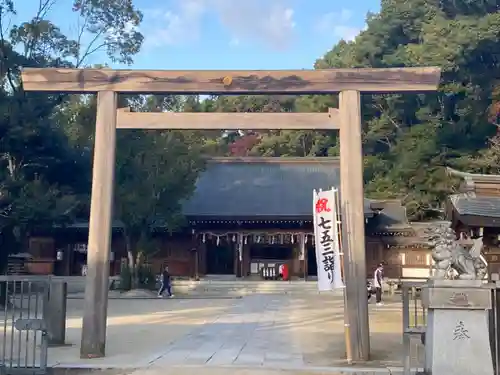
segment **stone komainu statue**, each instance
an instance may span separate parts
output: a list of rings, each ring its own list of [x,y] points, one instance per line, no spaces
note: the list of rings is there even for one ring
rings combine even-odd
[[[440,225],[428,229],[426,234],[432,249],[432,257],[434,261],[434,270],[433,279],[454,279],[456,278],[464,280],[483,280],[487,273],[487,263],[481,253],[483,246],[483,238],[481,237],[474,239],[472,247],[469,251],[457,241],[455,232],[448,226]]]

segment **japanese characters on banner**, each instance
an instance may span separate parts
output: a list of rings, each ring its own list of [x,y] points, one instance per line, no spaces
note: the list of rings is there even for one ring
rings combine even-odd
[[[339,237],[338,214],[337,199],[338,189],[333,189],[326,191],[313,191],[313,210],[315,242],[317,266],[318,284],[318,291],[327,291],[344,287],[341,272],[340,244]]]

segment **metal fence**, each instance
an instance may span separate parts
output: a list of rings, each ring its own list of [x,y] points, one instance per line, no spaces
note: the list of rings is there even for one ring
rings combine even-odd
[[[423,368],[425,357],[425,350],[424,350],[427,313],[426,309],[422,307],[421,300],[421,288],[427,283],[423,282],[403,282],[401,286],[402,300],[403,328],[403,344],[404,356],[403,361],[404,375],[410,375],[413,369],[419,369]]]
[[[4,275],[0,277],[0,303],[1,313],[0,328],[3,332],[0,338],[0,375],[46,374],[47,369],[47,359],[48,345],[46,325],[43,314],[43,306],[48,301],[50,286],[50,277]]]

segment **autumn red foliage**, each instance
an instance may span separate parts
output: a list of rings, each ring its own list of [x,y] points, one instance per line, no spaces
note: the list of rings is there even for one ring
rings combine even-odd
[[[250,151],[259,141],[259,136],[256,134],[249,134],[236,139],[234,142],[229,145],[229,153],[231,156],[235,156],[239,157],[248,156]]]

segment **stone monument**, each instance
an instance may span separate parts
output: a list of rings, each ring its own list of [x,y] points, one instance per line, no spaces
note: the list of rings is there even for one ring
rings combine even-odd
[[[433,276],[423,290],[422,303],[424,307],[428,309],[428,315],[425,342],[425,373],[437,375],[493,375],[493,366],[488,327],[488,311],[491,307],[491,294],[489,288],[484,287],[483,280],[487,271],[487,265],[481,253],[482,247],[482,237],[473,240],[472,248],[468,250],[460,244],[451,228],[439,226],[432,229],[428,235],[432,249],[432,255],[434,262],[434,269]]]

